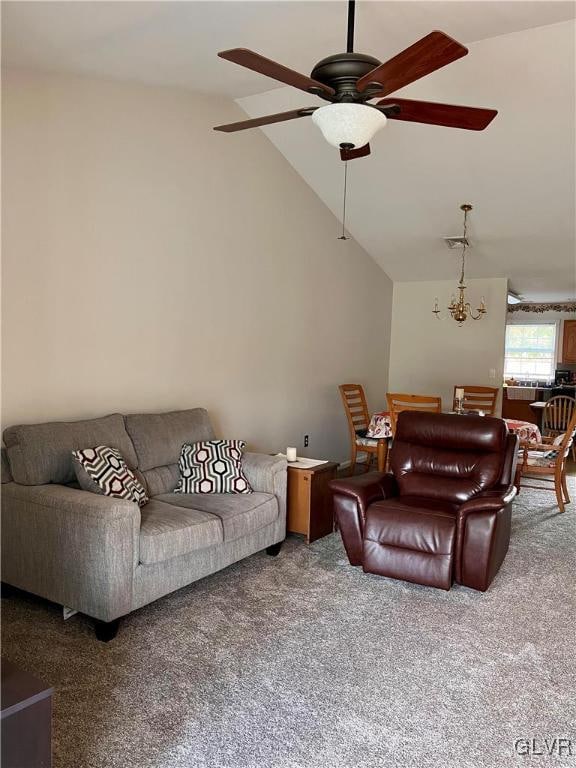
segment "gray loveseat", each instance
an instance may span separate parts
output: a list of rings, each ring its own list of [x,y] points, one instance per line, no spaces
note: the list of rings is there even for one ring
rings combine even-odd
[[[277,555],[286,530],[286,460],[266,455],[245,452],[242,467],[255,493],[249,494],[173,494],[179,478],[178,461],[182,444],[215,438],[206,410],[201,408],[170,413],[131,415],[115,414],[92,420],[9,427],[4,433],[7,461],[3,461],[2,506],[2,581],[94,617],[98,639],[111,639],[117,631],[119,618],[167,594],[261,550]],[[120,450],[127,464],[143,478],[151,500],[141,509],[135,503],[83,491],[76,486],[70,451],[104,444]]]

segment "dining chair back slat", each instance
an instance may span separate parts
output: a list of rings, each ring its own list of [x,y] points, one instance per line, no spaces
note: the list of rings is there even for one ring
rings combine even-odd
[[[565,432],[560,433],[554,443],[524,444],[522,449],[515,482],[518,490],[522,487],[555,491],[558,505],[560,512],[564,512],[566,503],[570,502],[566,478],[567,458],[576,438],[576,408],[574,408],[568,422],[565,426]],[[525,477],[531,480],[550,481],[554,486],[527,485],[522,481]]]
[[[392,433],[395,432],[398,414],[404,411],[416,411],[435,412],[440,413],[442,409],[442,405],[441,398],[437,396],[428,396],[412,394],[396,393],[387,393],[387,399],[390,416]]]
[[[351,437],[355,437],[358,430],[368,429],[369,423],[369,416],[368,409],[363,387],[358,384],[344,384],[339,387],[340,392],[347,416]]]
[[[361,384],[344,384],[339,386],[340,393],[347,417],[351,446],[351,454],[350,469],[353,474],[358,453],[367,454],[369,459],[367,465],[369,470],[372,458],[376,458],[378,469],[383,471],[386,465],[388,446],[387,439],[367,439],[365,434],[370,426],[370,416],[364,391]]]
[[[555,436],[564,433],[566,430],[576,406],[576,400],[571,397],[560,395],[548,400],[543,410],[542,422],[543,434],[549,436]]]
[[[456,389],[464,389],[464,397],[462,405],[464,410],[482,410],[486,415],[493,416],[496,414],[496,404],[499,388],[476,385],[461,385],[454,387],[453,407],[455,410],[457,405],[456,396]]]

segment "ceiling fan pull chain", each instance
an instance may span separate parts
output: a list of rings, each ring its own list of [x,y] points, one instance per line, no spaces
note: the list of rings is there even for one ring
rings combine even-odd
[[[350,238],[345,235],[346,209],[347,187],[347,173],[348,161],[344,161],[344,180],[343,203],[342,226],[342,234],[337,238],[340,240],[349,240]]]

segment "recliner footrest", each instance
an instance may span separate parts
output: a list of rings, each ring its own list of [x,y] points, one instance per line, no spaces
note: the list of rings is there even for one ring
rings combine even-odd
[[[388,505],[385,500],[369,507],[364,535],[363,566],[366,572],[449,590],[452,584],[453,574],[454,546],[456,531],[456,519],[446,514],[423,514],[410,508],[400,509],[398,503]]]

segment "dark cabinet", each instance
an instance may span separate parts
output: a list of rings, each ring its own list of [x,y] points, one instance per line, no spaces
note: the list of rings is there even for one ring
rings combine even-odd
[[[564,323],[562,352],[562,363],[567,364],[576,364],[576,320],[565,320]]]

